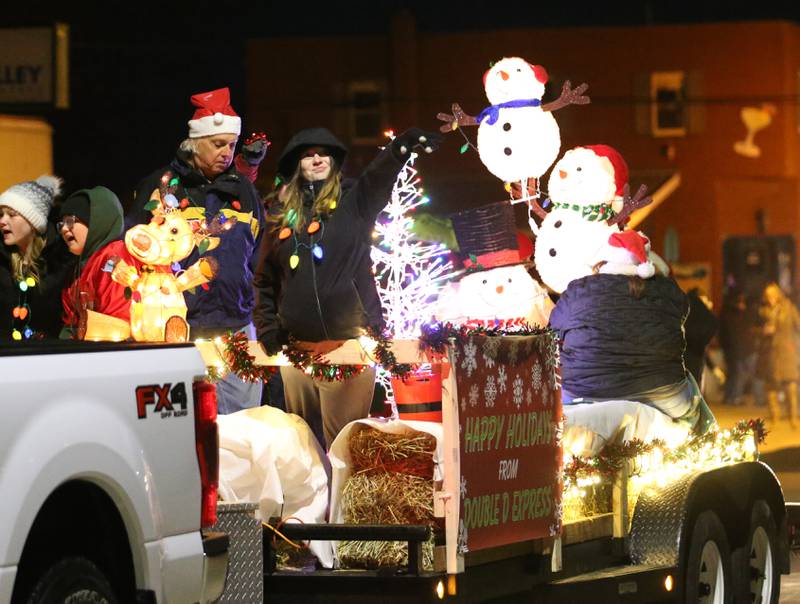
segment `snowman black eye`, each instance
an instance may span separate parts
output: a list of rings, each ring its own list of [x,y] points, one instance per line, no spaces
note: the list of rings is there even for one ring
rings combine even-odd
[[[512,278],[508,278],[508,283],[511,283],[512,282]]]
[[[549,250],[549,254],[551,257],[555,257],[557,254],[556,250],[552,248]]]
[[[554,225],[555,228],[560,228],[562,225],[562,221],[558,220]]]
[[[482,279],[482,284],[485,284],[483,285],[487,284],[488,281],[485,278],[483,281]]]
[[[177,235],[179,231],[178,230],[177,228],[173,227],[170,232],[174,235]]]
[[[521,68],[517,68],[516,72],[517,70],[517,72],[521,72]]]
[[[576,168],[576,171],[582,171],[582,166],[581,168],[580,166]]]
[[[507,122],[503,124],[503,130],[507,132],[508,131],[511,129],[511,124]]]

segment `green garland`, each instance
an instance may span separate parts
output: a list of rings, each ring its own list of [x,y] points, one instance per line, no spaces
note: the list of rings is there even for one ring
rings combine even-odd
[[[580,479],[599,474],[603,480],[611,479],[616,472],[620,470],[625,462],[649,453],[658,448],[662,448],[664,463],[674,463],[697,455],[704,446],[716,442],[721,432],[709,431],[697,436],[674,448],[668,448],[662,440],[654,440],[647,444],[637,438],[620,445],[608,445],[599,454],[592,458],[572,457],[571,461],[564,466],[563,473],[565,482],[575,483]],[[730,440],[741,443],[744,439],[754,437],[758,445],[765,441],[767,432],[763,418],[739,421],[730,431]]]

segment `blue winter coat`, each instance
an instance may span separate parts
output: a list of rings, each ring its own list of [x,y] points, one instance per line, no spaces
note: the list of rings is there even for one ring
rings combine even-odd
[[[572,281],[561,296],[550,316],[550,326],[558,333],[561,343],[561,368],[563,389],[576,398],[583,397],[593,399],[613,398],[626,399],[655,388],[679,383],[687,378],[683,360],[685,344],[683,325],[688,313],[688,298],[672,279],[659,275],[643,281],[644,289],[638,300],[629,292],[629,276],[598,274]]]
[[[148,222],[153,215],[143,207],[150,200],[153,190],[158,188],[163,173],[170,171],[180,180],[176,196],[178,200],[189,199],[189,205],[180,212],[189,220],[212,220],[220,212],[228,218],[236,216],[237,222],[233,228],[221,234],[219,247],[204,254],[215,258],[219,264],[217,273],[206,289],[198,287],[194,293],[185,292],[184,296],[188,309],[187,318],[195,336],[220,335],[226,331],[239,328],[251,322],[255,299],[252,285],[260,242],[264,231],[264,209],[260,198],[252,183],[237,172],[233,166],[210,182],[199,172],[179,158],[175,158],[169,165],[152,173],[137,186],[134,209],[125,219],[126,230],[134,225]],[[191,255],[179,263],[184,269],[197,261],[199,255],[196,247]]]

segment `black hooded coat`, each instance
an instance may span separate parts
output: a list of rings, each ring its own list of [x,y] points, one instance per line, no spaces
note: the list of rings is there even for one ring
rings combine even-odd
[[[282,225],[275,226],[263,237],[259,265],[254,281],[257,302],[254,318],[259,338],[271,354],[279,351],[290,335],[299,340],[315,342],[357,337],[368,327],[381,327],[383,323],[382,309],[375,285],[370,255],[375,219],[388,202],[402,162],[388,145],[367,167],[350,188],[344,189],[335,209],[316,233],[310,234],[304,229],[281,241],[277,235]],[[280,174],[285,178],[294,172],[303,150],[314,145],[329,148],[338,170],[346,154],[345,146],[325,129],[315,128],[301,131],[291,139],[279,161]],[[313,183],[305,183],[306,190],[305,199],[306,225],[312,220],[311,210],[318,191]],[[295,269],[290,268],[290,257],[296,253],[300,261]],[[314,253],[315,245],[322,249],[322,258],[317,258]]]

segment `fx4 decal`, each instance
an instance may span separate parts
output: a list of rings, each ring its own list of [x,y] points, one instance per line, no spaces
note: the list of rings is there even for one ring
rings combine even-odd
[[[171,417],[179,417],[188,415],[186,387],[182,381],[173,385],[169,383],[162,385],[143,385],[136,388],[136,398],[138,418],[143,419],[147,418],[148,406],[152,406],[152,413],[159,414],[162,418]]]

